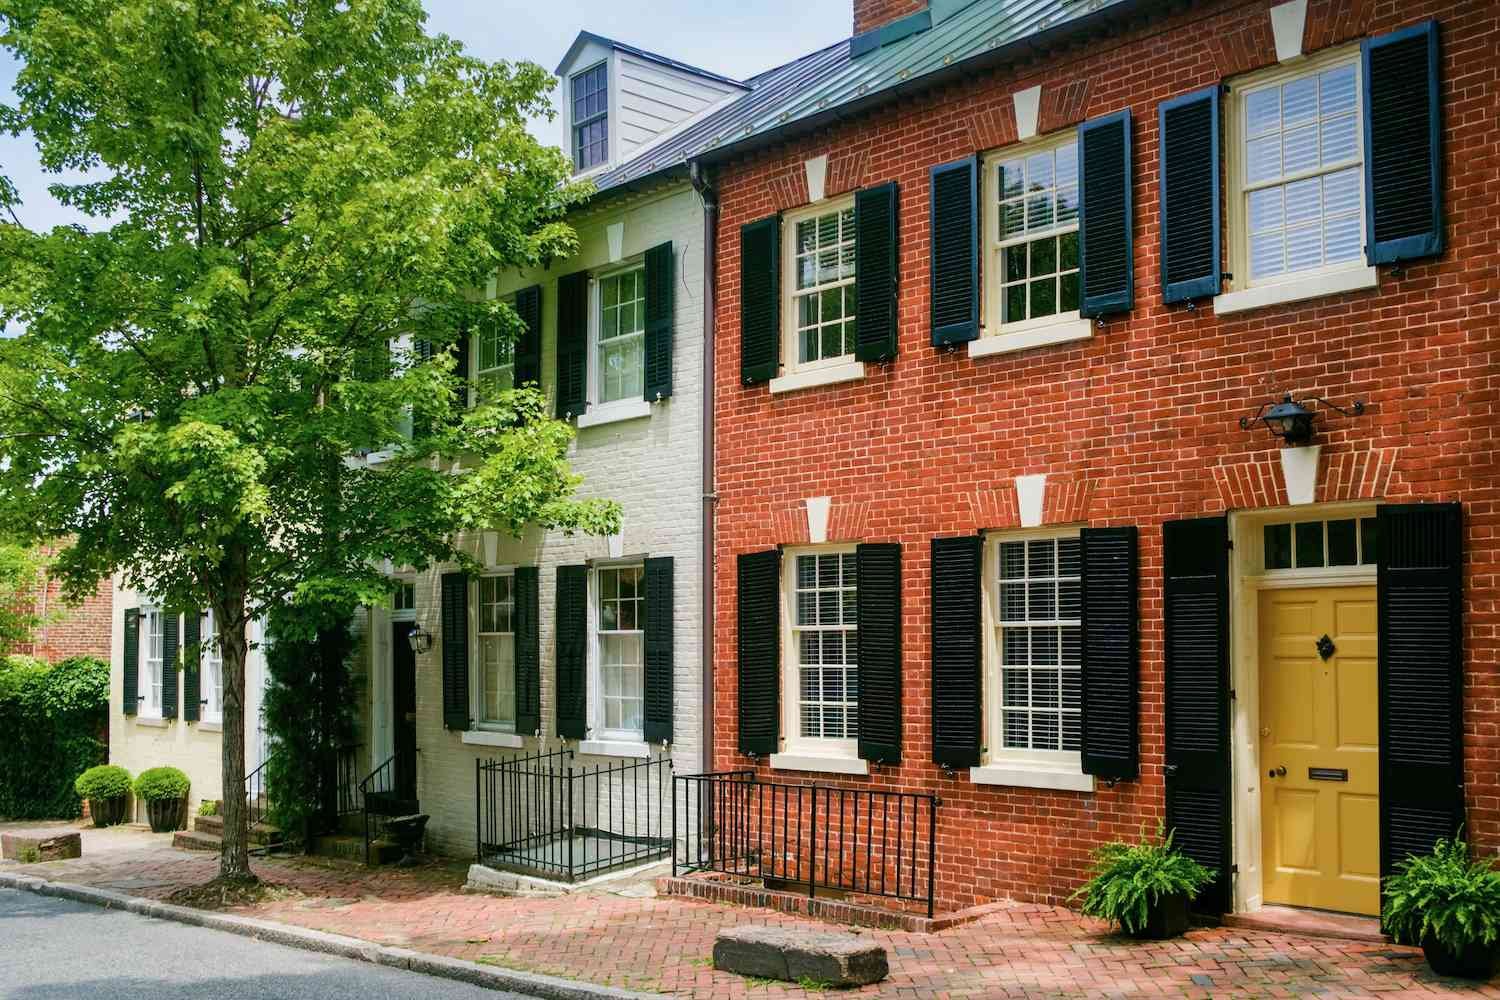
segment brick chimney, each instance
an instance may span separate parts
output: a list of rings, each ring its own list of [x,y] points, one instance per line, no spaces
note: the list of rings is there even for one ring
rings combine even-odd
[[[898,19],[923,10],[928,6],[927,0],[853,0],[853,33],[857,35],[881,26]]]

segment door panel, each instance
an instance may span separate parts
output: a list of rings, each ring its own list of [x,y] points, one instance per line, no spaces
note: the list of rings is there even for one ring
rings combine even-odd
[[[1370,914],[1379,913],[1379,783],[1375,588],[1364,586],[1263,591],[1260,600],[1260,697],[1264,897],[1267,902]],[[1317,647],[1324,635],[1334,644],[1326,659]]]

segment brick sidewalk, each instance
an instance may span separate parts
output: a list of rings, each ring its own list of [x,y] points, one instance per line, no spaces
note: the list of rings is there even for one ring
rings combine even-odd
[[[365,870],[357,866],[303,859],[256,859],[261,877],[298,888],[306,898],[273,902],[235,912],[459,958],[627,988],[709,998],[782,998],[814,995],[796,986],[748,981],[712,970],[709,959],[716,930],[745,921],[820,927],[797,917],[741,907],[647,895],[641,882],[559,898],[514,899],[462,892],[465,864],[437,863],[413,869]],[[1431,975],[1416,950],[1229,929],[1198,930],[1171,942],[1139,943],[1105,934],[1101,925],[1061,908],[1018,904],[957,928],[930,935],[864,930],[890,949],[892,974],[885,983],[841,996],[935,998],[979,997],[1290,996],[1365,997],[1382,994],[1500,997],[1500,987],[1475,988]],[[5,869],[158,898],[213,876],[217,857],[178,851],[164,837],[88,831],[84,859]]]

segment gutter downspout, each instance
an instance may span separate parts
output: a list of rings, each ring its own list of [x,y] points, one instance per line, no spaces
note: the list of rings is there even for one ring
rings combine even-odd
[[[702,483],[701,544],[700,564],[701,582],[700,668],[703,710],[700,739],[702,750],[702,773],[714,771],[715,686],[714,681],[715,637],[715,574],[714,547],[716,502],[714,402],[715,392],[715,334],[716,244],[718,215],[718,196],[698,161],[690,161],[688,177],[703,202],[704,214],[703,236],[703,342],[701,456]]]

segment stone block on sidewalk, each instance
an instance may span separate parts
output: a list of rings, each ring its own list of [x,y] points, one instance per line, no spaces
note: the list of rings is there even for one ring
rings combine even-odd
[[[817,931],[762,925],[743,925],[719,931],[714,945],[713,964],[716,969],[744,975],[792,982],[809,981],[833,987],[847,987],[871,984],[887,978],[889,966],[885,948],[867,937],[850,933]]]
[[[23,830],[0,833],[0,858],[27,863],[72,859],[81,857],[81,835],[76,831],[40,830]]]

